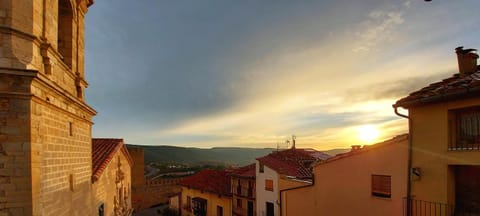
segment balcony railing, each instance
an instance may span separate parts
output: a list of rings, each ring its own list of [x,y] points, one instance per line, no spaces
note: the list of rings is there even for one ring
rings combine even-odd
[[[445,203],[439,203],[427,201],[413,199],[409,199],[405,198],[404,201],[404,216],[454,216],[454,211],[455,209],[453,205],[443,204]]]
[[[450,204],[440,203],[421,200],[411,199],[408,202],[408,199],[404,198],[404,216],[467,216],[480,215],[480,207],[468,207],[457,205],[457,206]]]
[[[246,209],[238,207],[234,207],[233,210],[234,215],[238,216],[242,216],[246,215]]]
[[[233,191],[234,195],[250,198],[254,198],[255,193],[253,188],[243,187],[233,187]]]

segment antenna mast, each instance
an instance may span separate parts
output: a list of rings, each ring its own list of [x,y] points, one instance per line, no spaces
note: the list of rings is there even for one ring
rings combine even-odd
[[[292,135],[292,141],[293,145],[292,143],[292,149],[294,149],[295,151],[296,145],[295,147],[296,143],[296,136],[294,135]]]

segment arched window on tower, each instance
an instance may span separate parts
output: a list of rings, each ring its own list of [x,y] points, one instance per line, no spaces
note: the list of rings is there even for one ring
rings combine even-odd
[[[57,37],[58,41],[57,46],[58,46],[57,51],[62,55],[63,61],[67,66],[72,67],[73,53],[73,45],[72,47],[73,41],[73,13],[72,6],[69,0],[58,0],[58,33]]]

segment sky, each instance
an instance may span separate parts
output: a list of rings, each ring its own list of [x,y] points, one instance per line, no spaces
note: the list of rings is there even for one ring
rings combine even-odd
[[[395,101],[428,84],[448,77],[457,72],[457,64],[454,49],[459,46],[467,48],[480,48],[480,0],[466,0],[425,2],[420,0],[319,0],[315,1],[257,0],[174,0],[98,0],[90,7],[86,17],[85,45],[87,90],[85,99],[98,113],[94,120],[93,137],[121,137],[129,144],[168,145],[191,147],[247,147],[266,148],[287,147],[286,141],[293,133],[297,138],[297,147],[323,150],[375,143],[407,132],[407,121],[395,115],[392,106]],[[379,137],[366,140],[361,138],[365,128],[376,128]]]

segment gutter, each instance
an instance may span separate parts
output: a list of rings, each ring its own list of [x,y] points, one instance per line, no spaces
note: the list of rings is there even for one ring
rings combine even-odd
[[[282,216],[282,192],[298,189],[310,187],[313,187],[315,183],[315,179],[313,174],[312,179],[312,183],[310,184],[296,187],[284,189],[282,190],[280,190],[279,205],[280,209],[279,207],[280,212],[279,210],[279,215]]]
[[[411,179],[412,159],[412,132],[411,128],[412,124],[412,120],[409,115],[402,114],[398,112],[398,107],[395,105],[393,105],[394,110],[395,114],[401,117],[408,119],[408,156],[407,185],[407,197],[406,195],[407,203],[407,211],[406,216],[411,216],[411,210],[410,212],[411,206]]]

